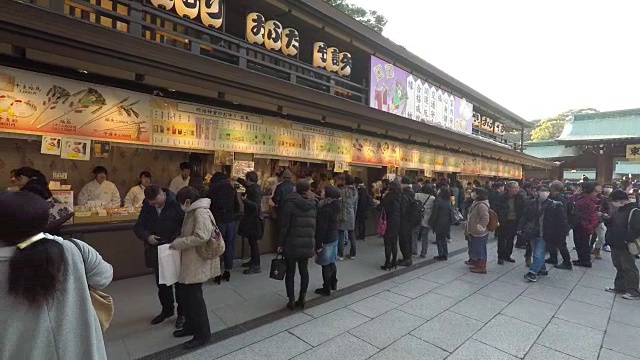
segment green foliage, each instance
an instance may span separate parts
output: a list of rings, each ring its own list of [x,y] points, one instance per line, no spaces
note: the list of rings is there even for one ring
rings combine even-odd
[[[335,7],[343,12],[374,30],[380,33],[382,32],[388,21],[385,16],[376,11],[367,9],[351,4],[346,0],[324,0],[329,4]]]
[[[600,111],[592,108],[586,108],[584,109],[575,109],[569,110],[549,118],[543,119],[538,122],[531,133],[531,141],[537,141],[552,140],[557,138],[561,135],[565,125],[571,121],[574,115],[581,114],[595,113]]]

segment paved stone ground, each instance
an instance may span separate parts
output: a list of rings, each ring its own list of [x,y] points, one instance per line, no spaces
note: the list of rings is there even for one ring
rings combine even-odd
[[[465,254],[454,256],[449,262],[427,266],[300,312],[296,312],[285,318],[183,356],[182,360],[217,359],[231,360],[236,359],[350,359],[400,360],[421,359],[431,360],[446,359],[525,359],[530,360],[567,359],[604,360],[640,359],[640,301],[629,301],[601,289],[612,284],[615,273],[608,253],[590,269],[577,268],[572,271],[550,269],[550,276],[535,283],[524,282],[523,250],[516,250],[514,257],[519,263],[501,266],[496,264],[494,255],[488,267],[489,275],[470,274],[464,264]],[[495,254],[495,243],[490,246],[490,253]]]
[[[116,311],[114,320],[105,334],[108,358],[112,360],[127,360],[140,358],[182,343],[185,339],[176,339],[171,336],[174,318],[153,327],[148,322],[161,311],[154,279],[151,275],[113,282],[105,291],[114,297]],[[283,309],[287,301],[285,293],[284,283],[269,279],[268,268],[274,255],[270,254],[262,256],[263,273],[249,276],[243,275],[239,260],[236,267],[232,272],[231,281],[220,286],[208,283],[202,288],[207,305],[212,333],[222,331],[260,317]],[[358,255],[356,261],[338,261],[339,281],[340,288],[345,288],[387,274],[378,267],[384,263],[384,251],[382,239],[378,237],[370,237],[364,242],[358,241]],[[321,285],[320,266],[310,263],[310,300],[317,296],[312,291]],[[453,241],[450,246],[451,251],[467,247],[463,239],[462,226],[452,228]],[[429,245],[429,255],[436,253],[435,245]],[[438,264],[429,266],[435,269],[445,264]],[[297,277],[296,288],[300,285]],[[418,263],[423,259],[415,258]]]

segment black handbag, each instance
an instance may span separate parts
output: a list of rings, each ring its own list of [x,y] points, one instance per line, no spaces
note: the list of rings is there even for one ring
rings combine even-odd
[[[278,254],[272,261],[269,276],[272,279],[279,280],[283,280],[285,276],[286,268],[286,260],[281,256],[283,255]]]

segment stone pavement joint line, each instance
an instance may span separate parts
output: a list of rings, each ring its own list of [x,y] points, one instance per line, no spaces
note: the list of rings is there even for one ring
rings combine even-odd
[[[623,300],[621,296],[602,291],[601,285],[612,285],[615,272],[608,253],[590,269],[576,268],[572,271],[550,269],[550,276],[535,283],[526,283],[522,276],[526,273],[522,250],[516,250],[517,264],[497,265],[494,255],[490,255],[487,275],[469,276],[465,263],[466,249],[460,249],[446,265],[431,263],[396,274],[402,281],[389,276],[377,281],[373,280],[337,298],[323,299],[303,312],[287,313],[278,321],[249,329],[244,334],[227,336],[224,340],[181,356],[181,360],[238,359],[350,359],[400,360],[429,359],[475,360],[480,359],[520,359],[531,360],[554,359],[640,359],[637,342],[640,337],[640,301]],[[495,244],[490,244],[490,253],[495,253]],[[425,271],[432,266],[435,270]]]

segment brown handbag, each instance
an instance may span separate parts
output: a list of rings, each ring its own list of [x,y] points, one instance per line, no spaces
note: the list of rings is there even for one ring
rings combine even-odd
[[[103,332],[106,331],[113,319],[115,310],[114,305],[113,298],[109,295],[103,292],[93,288],[87,283],[87,285],[92,305],[98,318],[100,326]],[[80,253],[83,261],[86,273],[86,264],[79,245],[75,240],[71,239],[69,241],[74,244]]]
[[[212,214],[210,213],[211,221],[212,219],[213,229],[212,234],[209,240],[200,246],[196,247],[196,251],[199,256],[204,260],[212,260],[217,258],[223,255],[225,251],[225,243],[221,233]]]

